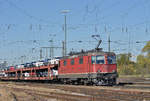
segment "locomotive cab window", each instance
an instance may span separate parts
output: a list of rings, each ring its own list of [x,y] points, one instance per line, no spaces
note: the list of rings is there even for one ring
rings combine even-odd
[[[71,60],[71,65],[74,65],[74,59]]]
[[[64,66],[66,66],[67,62],[65,60],[64,62]]]
[[[114,55],[110,56],[107,56],[107,63],[110,64],[116,64],[116,56],[112,56]]]
[[[92,64],[95,64],[96,61],[96,64],[105,64],[105,57],[101,55],[97,55],[99,56],[92,56]]]
[[[104,61],[105,57],[100,55],[98,56],[96,56],[96,64],[104,64],[106,62]]]

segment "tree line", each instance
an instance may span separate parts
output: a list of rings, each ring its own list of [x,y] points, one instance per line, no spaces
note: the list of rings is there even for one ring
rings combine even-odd
[[[132,55],[131,53],[127,53],[119,54],[117,55],[117,59],[118,73],[121,75],[137,75],[146,76],[146,75],[150,76],[150,42],[149,40],[143,48],[142,47],[141,54],[138,55],[136,59],[136,61],[132,61],[131,59]]]

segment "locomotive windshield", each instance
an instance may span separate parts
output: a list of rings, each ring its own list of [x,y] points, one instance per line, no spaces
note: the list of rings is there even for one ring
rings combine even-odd
[[[96,61],[96,64],[104,64],[105,62],[105,57],[101,55],[97,55],[99,56],[92,56],[92,64],[95,64]],[[96,60],[95,61],[95,59],[96,59]]]
[[[116,64],[116,56],[112,55],[113,56],[107,56],[107,60],[108,64]]]

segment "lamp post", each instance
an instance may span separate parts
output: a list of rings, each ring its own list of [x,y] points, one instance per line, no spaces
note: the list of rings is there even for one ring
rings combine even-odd
[[[67,13],[70,11],[68,10],[64,10],[60,12],[64,14],[64,30],[65,34],[64,45],[64,56],[68,55],[67,54]]]

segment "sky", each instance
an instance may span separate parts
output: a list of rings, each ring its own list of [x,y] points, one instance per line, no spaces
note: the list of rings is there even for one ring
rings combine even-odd
[[[74,51],[79,51],[82,49],[87,50],[95,48],[98,41],[91,37],[93,35],[100,35],[100,38],[96,38],[102,40],[102,44],[100,46],[104,51],[108,51],[108,37],[110,34],[111,44],[111,50],[117,54],[130,52],[134,61],[137,55],[141,54],[141,50],[150,38],[150,0],[0,0],[0,60],[3,61],[5,60],[8,61],[9,65],[19,64],[23,62],[27,62],[36,61],[40,59],[40,47],[51,47],[49,40],[53,40],[53,46],[57,47],[62,47],[62,42],[64,39],[64,14],[61,12],[64,10],[68,10],[70,11],[66,14],[67,18],[67,52]],[[54,56],[61,56],[62,50],[59,48],[54,50]],[[49,50],[43,49],[43,59],[44,59],[49,57]],[[138,41],[140,43],[135,43]]]

